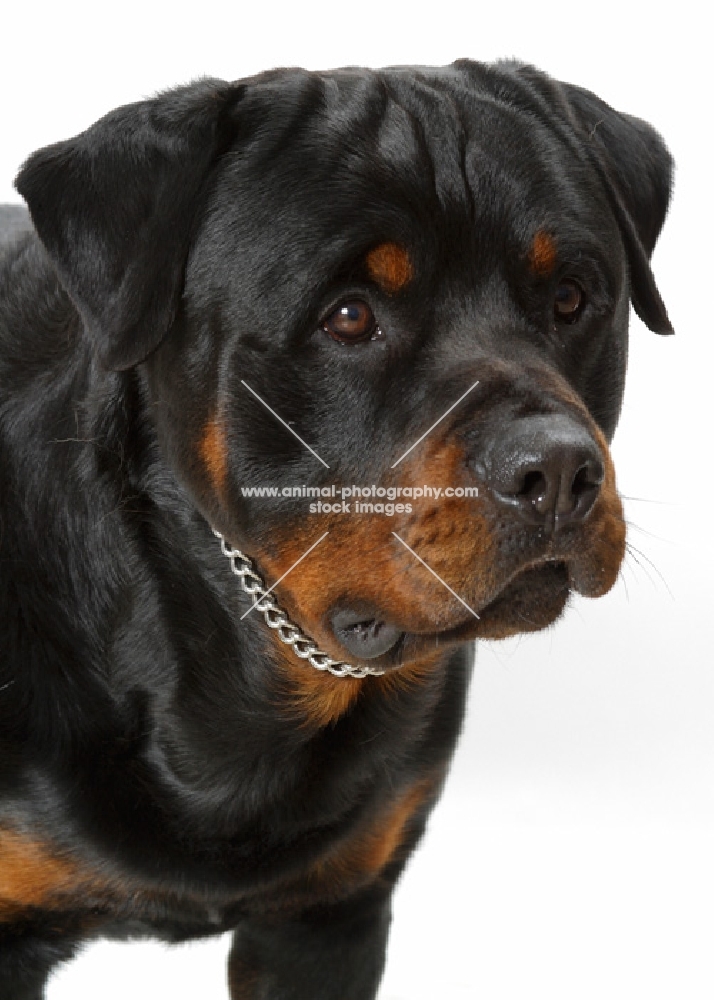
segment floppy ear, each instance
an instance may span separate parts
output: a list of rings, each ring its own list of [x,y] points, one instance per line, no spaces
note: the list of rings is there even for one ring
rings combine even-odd
[[[212,80],[204,80],[149,100],[117,109],[78,136],[35,152],[21,169],[15,185],[28,204],[34,225],[67,291],[79,311],[103,364],[109,369],[126,369],[141,361],[159,344],[172,322],[180,296],[185,263],[203,187],[213,163],[228,146],[234,133],[232,112],[244,88]]]
[[[667,212],[672,184],[673,161],[661,137],[649,124],[637,118],[617,112],[590,92],[570,84],[561,84],[571,110],[575,116],[590,155],[606,188],[614,212],[620,227],[629,262],[632,302],[636,312],[646,325],[657,334],[672,334],[673,330],[650,268],[649,261]]]

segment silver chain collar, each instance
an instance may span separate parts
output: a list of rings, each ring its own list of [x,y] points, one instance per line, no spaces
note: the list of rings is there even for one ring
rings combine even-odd
[[[220,532],[212,528],[214,535],[220,540],[222,553],[230,560],[232,573],[239,578],[243,591],[254,599],[255,606],[263,615],[267,626],[276,631],[278,638],[285,644],[290,646],[297,657],[306,661],[317,670],[327,672],[337,677],[364,678],[368,676],[381,676],[386,672],[376,667],[358,666],[332,659],[328,654],[319,650],[314,641],[304,634],[300,628],[292,622],[286,612],[280,608],[274,596],[266,588],[263,580],[255,570],[252,561],[239,550],[229,546]]]

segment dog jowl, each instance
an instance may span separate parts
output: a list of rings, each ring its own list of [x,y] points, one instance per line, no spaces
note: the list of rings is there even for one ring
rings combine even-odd
[[[495,639],[548,626],[561,615],[571,593],[603,596],[617,579],[626,535],[609,449],[622,400],[630,303],[651,331],[672,332],[648,262],[667,210],[672,162],[656,131],[586,92],[513,62],[489,67],[465,61],[443,69],[276,71],[232,84],[207,80],[113,112],[81,135],[31,155],[16,181],[32,219],[14,209],[0,263],[0,994],[7,1000],[38,1000],[50,970],[94,935],[154,935],[170,941],[234,930],[228,981],[232,1000],[369,1000],[376,995],[385,955],[391,893],[440,793],[462,720],[474,638]],[[315,504],[281,495],[289,486],[329,498],[361,484],[370,501]]]

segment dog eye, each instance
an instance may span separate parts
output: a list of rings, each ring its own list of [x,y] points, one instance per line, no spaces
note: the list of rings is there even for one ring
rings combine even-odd
[[[372,338],[378,331],[376,320],[371,309],[364,301],[354,300],[342,304],[323,320],[321,328],[335,340],[342,343],[357,343]]]
[[[577,282],[571,279],[567,279],[560,282],[556,288],[554,302],[554,313],[557,320],[568,323],[573,323],[580,317],[585,305],[585,296],[582,288]]]

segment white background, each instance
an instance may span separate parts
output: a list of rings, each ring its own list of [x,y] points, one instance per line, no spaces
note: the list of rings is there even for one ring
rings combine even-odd
[[[78,132],[111,108],[203,74],[233,79],[280,64],[320,68],[347,64],[444,63],[463,56],[486,60],[512,55],[593,90],[617,108],[652,121],[668,141],[677,162],[676,192],[653,266],[678,336],[659,339],[633,318],[629,386],[614,451],[634,548],[612,593],[600,601],[577,600],[562,623],[536,638],[480,645],[468,723],[448,791],[397,897],[390,958],[380,1000],[465,1000],[688,998],[714,997],[714,842],[714,684],[712,670],[712,384],[712,207],[710,46],[700,3],[657,4],[531,0],[523,3],[393,2],[259,4],[200,2],[67,3],[14,4],[1,15],[0,108],[0,201],[18,200],[10,183],[21,161],[32,149]],[[168,950],[157,944],[97,944],[53,979],[48,1000],[171,996],[172,1000],[224,998],[226,940]]]

